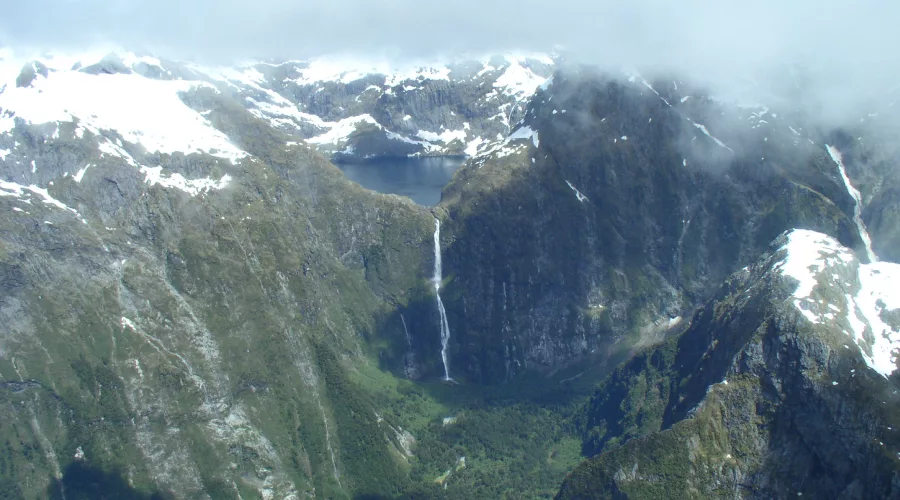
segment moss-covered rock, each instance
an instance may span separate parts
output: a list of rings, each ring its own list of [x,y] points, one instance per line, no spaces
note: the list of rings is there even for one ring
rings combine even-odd
[[[840,315],[827,322],[812,322],[799,312],[791,294],[798,284],[780,273],[786,251],[774,245],[773,253],[752,267],[733,275],[711,300],[695,314],[689,327],[680,335],[626,363],[601,385],[586,408],[584,452],[591,457],[567,477],[557,498],[781,498],[792,496],[866,498],[891,498],[898,495],[897,443],[893,431],[897,405],[896,378],[885,378],[869,368],[845,331],[847,319]],[[859,284],[853,276],[857,261],[820,268],[822,284],[812,297],[824,304],[843,304],[844,293],[856,293]]]

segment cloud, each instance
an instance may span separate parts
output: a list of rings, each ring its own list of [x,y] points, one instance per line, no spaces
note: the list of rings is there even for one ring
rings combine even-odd
[[[0,24],[0,42],[44,48],[83,47],[106,41],[177,57],[222,62],[255,58],[299,58],[338,52],[411,58],[520,49],[545,51],[560,45],[576,60],[615,67],[630,66],[646,71],[673,71],[724,86],[778,76],[758,85],[779,91],[797,84],[787,67],[799,64],[816,106],[842,108],[838,115],[861,103],[859,97],[880,92],[895,85],[900,72],[892,53],[900,44],[900,31],[893,25],[900,16],[900,3],[887,0],[683,0],[676,2],[657,0],[491,0],[464,0],[432,2],[425,0],[31,0],[6,4]]]

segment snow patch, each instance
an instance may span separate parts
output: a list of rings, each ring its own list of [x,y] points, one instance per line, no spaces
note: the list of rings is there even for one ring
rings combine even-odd
[[[123,316],[120,320],[121,326],[124,328],[128,328],[136,332],[137,330],[135,324],[128,318]]]
[[[863,349],[865,362],[872,368],[886,377],[896,370],[896,360],[900,346],[900,332],[888,325],[882,318],[882,313],[900,309],[900,288],[896,287],[900,279],[900,265],[886,262],[877,262],[866,265],[861,265],[859,270],[860,290],[854,299],[856,310],[869,326],[869,331],[860,328],[858,322],[854,330],[856,343],[862,348],[867,345],[871,353]]]
[[[464,142],[467,135],[465,129],[453,131],[449,130],[445,130],[438,134],[433,132],[419,130],[416,135],[421,138],[431,142],[437,142],[448,143],[457,140]]]
[[[307,142],[313,144],[331,144],[336,145],[347,140],[347,139],[357,128],[361,124],[370,124],[382,128],[371,115],[365,114],[342,119],[337,122],[322,122],[331,128],[330,130],[318,136],[308,139]]]
[[[505,95],[521,100],[531,97],[541,85],[545,83],[547,79],[537,75],[530,69],[525,66],[525,58],[517,56],[507,56],[506,59],[508,65],[504,72],[496,79],[493,85],[495,88],[502,89]]]
[[[59,208],[77,215],[80,219],[80,215],[76,210],[69,207],[58,200],[52,197],[46,189],[33,185],[26,186],[11,182],[0,180],[0,196],[10,196],[18,198],[29,203],[31,202],[22,198],[29,192],[37,195],[42,198],[43,203]]]
[[[178,173],[173,173],[167,177],[163,175],[162,166],[152,167],[147,167],[141,166],[140,170],[145,176],[145,182],[151,186],[158,184],[164,187],[178,189],[192,196],[196,196],[211,190],[219,190],[224,188],[231,182],[232,178],[227,174],[223,175],[217,182],[210,178],[192,179],[187,179]]]
[[[712,135],[704,125],[691,121],[694,126],[699,129],[706,135],[712,139],[720,146],[734,153],[734,151],[720,140]]]
[[[80,183],[82,180],[86,172],[91,165],[89,164],[88,164],[77,172],[76,173],[73,177],[76,183]]]
[[[318,116],[300,111],[296,105],[277,93],[267,89],[259,88],[258,90],[267,96],[267,101],[250,98],[245,99],[250,104],[247,108],[250,113],[259,118],[268,122],[277,128],[286,126],[297,129],[299,124],[308,123],[320,128],[325,128],[329,125]]]
[[[440,63],[395,65],[386,60],[379,61],[363,60],[345,56],[331,56],[318,58],[294,63],[303,67],[297,68],[298,76],[291,81],[299,85],[311,85],[323,82],[336,82],[348,84],[371,75],[381,75],[385,77],[385,86],[394,87],[406,81],[433,80],[449,80],[450,70],[445,64]]]
[[[586,196],[581,193],[570,181],[566,180],[565,181],[566,183],[569,187],[575,194],[578,201],[582,203],[589,200]]]
[[[507,138],[506,143],[512,140],[525,139],[531,139],[535,147],[539,147],[539,137],[537,131],[532,130],[530,127],[525,126],[518,129],[514,132]]]
[[[543,91],[544,91],[548,90],[551,85],[553,84],[553,76],[550,76],[552,77],[546,79],[544,82],[539,85],[539,89]]]
[[[793,230],[788,236],[788,243],[782,248],[787,250],[787,256],[777,267],[783,274],[796,279],[799,283],[793,294],[794,304],[804,317],[816,324],[833,324],[839,310],[851,331],[847,333],[860,349],[863,358],[868,366],[886,378],[896,370],[896,361],[900,351],[900,331],[885,322],[882,313],[900,309],[900,289],[895,285],[900,279],[900,264],[885,262],[875,262],[868,264],[858,264],[855,270],[851,264],[857,263],[852,252],[830,237],[823,234],[807,230]],[[843,293],[843,303],[826,305],[831,312],[819,312],[824,301],[812,297],[827,270],[834,275],[835,282],[820,286],[839,286],[844,281],[837,273],[844,270],[853,270],[857,274],[859,286],[855,293]]]
[[[468,156],[473,157],[477,155],[479,147],[486,141],[480,136],[475,138],[468,142],[464,152]]]
[[[89,130],[100,136],[100,130],[115,130],[127,142],[140,145],[150,152],[170,153],[179,152],[202,152],[235,162],[248,154],[232,144],[226,135],[215,129],[209,121],[183,103],[179,94],[210,85],[202,82],[175,80],[166,81],[149,79],[136,74],[107,74],[95,75],[70,70],[52,71],[46,78],[36,78],[31,87],[22,88],[6,83],[6,90],[0,94],[0,109],[30,123],[70,122],[77,121],[78,127]]]

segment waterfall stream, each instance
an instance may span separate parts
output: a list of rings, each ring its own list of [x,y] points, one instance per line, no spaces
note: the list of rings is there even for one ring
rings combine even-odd
[[[877,262],[877,257],[874,253],[870,236],[867,231],[861,217],[862,206],[860,193],[852,184],[846,172],[846,170],[841,152],[835,146],[826,145],[826,148],[833,161],[837,164],[841,178],[848,192],[855,202],[853,219],[859,234],[864,244],[869,263]]]
[[[439,293],[442,281],[442,266],[440,242],[440,221],[435,217],[434,247],[435,257],[433,280],[440,318],[441,356],[444,369],[444,380],[448,381],[452,380],[450,376],[448,353],[448,347],[450,336],[450,331],[445,308],[442,301]]]

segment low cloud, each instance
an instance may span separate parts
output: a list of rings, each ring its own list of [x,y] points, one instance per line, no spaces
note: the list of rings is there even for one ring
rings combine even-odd
[[[561,46],[572,59],[615,68],[631,66],[645,73],[676,72],[725,90],[754,85],[762,96],[765,90],[783,99],[800,93],[811,109],[829,119],[845,119],[896,86],[900,68],[892,54],[900,44],[900,32],[895,25],[900,16],[900,3],[887,0],[814,0],[733,2],[720,0],[644,1],[536,0],[458,0],[453,2],[333,0],[325,1],[267,0],[32,0],[7,4],[0,22],[0,43],[35,48],[79,48],[105,42],[145,49],[173,57],[222,62],[269,58],[301,58],[336,52],[404,58],[430,58],[462,53],[482,53],[515,49],[548,51]]]

